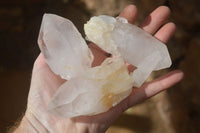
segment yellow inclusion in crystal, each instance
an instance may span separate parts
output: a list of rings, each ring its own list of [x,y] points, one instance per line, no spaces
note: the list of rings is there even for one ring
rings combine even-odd
[[[119,77],[121,76],[119,75],[126,71],[126,68],[122,67],[120,68],[114,72],[109,75],[106,79],[108,82],[103,85],[102,88],[102,94],[104,95],[101,100],[104,106],[106,106],[108,108],[112,107],[114,103],[114,102],[118,102],[120,99],[120,97],[118,93],[119,92],[124,88],[116,88],[118,87],[114,84],[118,84],[116,83],[120,82],[121,79]]]
[[[66,68],[70,70],[72,70],[72,67],[68,66],[63,66]]]

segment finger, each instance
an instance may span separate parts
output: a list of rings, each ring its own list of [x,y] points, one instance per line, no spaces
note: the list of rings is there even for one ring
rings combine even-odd
[[[110,127],[108,126],[114,121],[126,110],[136,104],[162,91],[172,86],[180,81],[183,77],[183,72],[178,70],[176,71],[170,72],[170,73],[156,80],[151,82],[144,85],[139,89],[135,89],[129,97],[125,99],[116,106],[110,109],[108,112],[100,114],[101,115],[94,116],[96,121],[102,121],[104,124],[106,121],[106,127]]]
[[[159,29],[159,31],[156,31],[158,32],[154,35],[156,38],[164,43],[168,43],[167,42],[174,34],[176,29],[176,25],[174,23],[170,22],[171,23],[168,23],[161,27],[163,28]]]
[[[178,70],[171,72],[168,74],[159,78],[156,80],[148,83],[144,85],[140,88],[138,89],[134,89],[130,96],[129,97],[125,99],[116,106],[108,111],[105,115],[106,115],[106,119],[109,118],[111,118],[111,121],[115,119],[116,118],[127,109],[138,103],[143,101],[150,97],[151,97],[164,90],[172,86],[180,81],[183,77],[183,72]]]
[[[130,107],[149,98],[170,87],[174,85],[180,81],[183,77],[183,72],[179,70],[177,70],[172,72],[171,72],[153,81],[143,85],[141,88],[137,89],[133,89],[133,91],[131,95],[130,94],[129,99],[128,103],[129,107]]]
[[[140,27],[146,31],[151,34],[154,34],[163,23],[169,18],[170,14],[170,9],[168,7],[164,6],[161,6],[159,7],[152,12],[144,21],[140,26]]]
[[[118,16],[123,17],[127,19],[129,23],[133,24],[135,22],[138,12],[137,7],[134,5],[130,5],[125,8],[124,9],[120,14],[120,15]]]

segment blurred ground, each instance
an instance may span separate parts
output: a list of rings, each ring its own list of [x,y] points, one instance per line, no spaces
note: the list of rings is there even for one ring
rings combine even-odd
[[[1,0],[0,3],[0,82],[1,86],[0,93],[0,132],[4,132],[21,116],[25,109],[26,105],[26,101],[28,93],[31,74],[32,64],[39,53],[39,49],[37,45],[37,38],[42,16],[44,12],[54,13],[70,19],[78,28],[81,33],[83,33],[83,25],[92,15],[107,14],[114,16],[117,16],[124,7],[129,4],[133,4],[137,5],[139,12],[138,20],[135,24],[139,24],[144,18],[149,13],[159,5],[165,5],[170,7],[172,11],[172,15],[171,20],[177,24],[177,31],[174,38],[167,44],[173,61],[173,65],[170,69],[151,74],[150,80],[155,78],[173,69],[182,69],[185,73],[185,78],[181,83],[151,99],[128,110],[109,128],[108,133],[189,133],[196,133],[200,132],[200,83],[199,79],[200,75],[200,31],[200,0],[184,0],[180,1],[172,0],[92,0],[10,0]]]

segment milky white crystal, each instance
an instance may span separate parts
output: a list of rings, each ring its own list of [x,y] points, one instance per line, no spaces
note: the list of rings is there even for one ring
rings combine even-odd
[[[84,27],[88,39],[95,43],[104,50],[115,55],[114,58],[107,58],[100,66],[92,67],[91,66],[93,59],[93,55],[86,43],[76,28],[70,20],[51,14],[45,14],[43,18],[38,40],[39,46],[44,57],[53,72],[60,75],[63,78],[68,80],[59,87],[57,92],[54,95],[48,106],[48,111],[59,117],[64,118],[74,117],[84,115],[93,115],[107,111],[127,97],[131,92],[133,86],[140,86],[152,71],[162,69],[170,66],[171,62],[168,52],[165,45],[137,27],[127,23],[127,20],[123,18],[118,18],[116,19],[112,17],[106,16],[93,17]],[[125,61],[136,66],[137,68],[131,76],[129,73],[126,66]]]
[[[170,67],[171,61],[167,48],[163,43],[159,41],[149,34],[138,27],[134,25],[128,23],[126,19],[121,17],[115,18],[106,15],[102,15],[97,17],[92,17],[84,26],[84,28],[87,38],[91,41],[95,43],[104,50],[116,56],[122,56],[125,60],[127,62],[139,68],[135,70],[132,75],[135,82],[134,86],[140,87],[142,84],[153,70],[159,70],[165,68]]]

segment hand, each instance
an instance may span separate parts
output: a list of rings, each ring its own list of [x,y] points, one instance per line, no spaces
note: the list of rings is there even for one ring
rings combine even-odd
[[[26,112],[20,125],[14,132],[39,132],[43,133],[50,132],[55,132],[59,133],[66,132],[74,133],[89,132],[95,133],[96,132],[105,132],[109,128],[110,124],[114,121],[127,109],[133,106],[138,103],[143,101],[172,86],[181,80],[184,74],[180,71],[174,71],[167,74],[162,77],[151,82],[145,84],[141,87],[133,90],[130,96],[128,97],[119,104],[111,109],[107,112],[98,115],[92,116],[77,117],[70,119],[62,119],[58,118],[47,112],[47,106],[49,102],[53,95],[62,83],[66,82],[58,76],[53,73],[48,66],[45,61],[45,60],[41,53],[36,60],[34,65],[32,77],[30,90],[28,98],[28,104]],[[151,34],[156,38],[164,43],[166,43],[175,32],[175,25],[172,23],[163,24],[168,18],[170,14],[169,8],[162,6],[154,10],[140,26],[142,29]],[[134,23],[137,15],[137,8],[133,5],[128,6],[121,12],[120,16],[126,18],[130,23]],[[89,47],[91,48],[95,58],[93,64],[94,66],[98,65],[107,57],[106,53],[101,50],[94,44],[90,44]],[[129,69],[133,69],[133,67],[129,65]],[[161,24],[163,26],[160,28]]]

